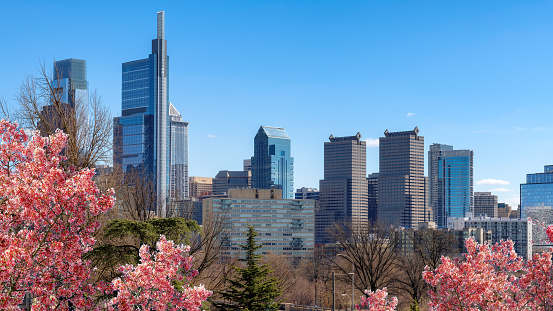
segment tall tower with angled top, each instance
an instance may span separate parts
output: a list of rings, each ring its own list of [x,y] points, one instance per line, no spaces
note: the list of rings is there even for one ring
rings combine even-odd
[[[282,189],[282,199],[294,199],[294,159],[291,155],[291,139],[283,128],[267,126],[261,126],[258,131],[254,139],[254,155],[251,159],[252,181],[252,187],[259,189]]]

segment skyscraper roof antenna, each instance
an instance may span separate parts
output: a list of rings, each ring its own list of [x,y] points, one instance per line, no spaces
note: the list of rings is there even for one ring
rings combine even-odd
[[[164,11],[160,11],[158,12],[157,13],[157,39],[164,39],[165,29],[165,13]]]

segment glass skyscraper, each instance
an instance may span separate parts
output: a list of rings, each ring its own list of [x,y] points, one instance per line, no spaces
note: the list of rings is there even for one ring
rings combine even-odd
[[[283,199],[294,199],[294,189],[293,185],[294,179],[294,159],[291,155],[291,141],[286,131],[282,128],[266,126],[261,126],[254,139],[254,155],[251,159],[252,171],[252,187],[258,189],[282,189],[282,195]]]
[[[75,104],[88,105],[88,86],[86,66],[86,60],[74,59],[72,58],[59,61],[55,61],[53,65],[53,73],[52,86],[55,92],[55,96],[50,104],[43,106],[41,113],[41,119],[36,127],[41,131],[42,135],[46,135],[53,134],[57,128],[67,131],[66,127],[61,123],[62,121],[60,114],[67,114],[74,112]],[[56,104],[51,103],[56,100]]]
[[[122,65],[122,116],[114,119],[114,165],[121,167],[123,172],[133,171],[145,174],[145,178],[152,180],[155,186],[157,198],[157,214],[161,216],[167,215],[166,204],[168,197],[181,199],[188,197],[188,123],[182,121],[182,117],[175,108],[170,109],[169,96],[169,59],[167,55],[167,42],[164,37],[165,31],[165,15],[162,11],[157,13],[157,38],[152,41],[152,52],[148,58],[124,63]]]
[[[522,218],[530,217],[532,220],[543,223],[547,226],[553,224],[553,165],[545,165],[543,173],[526,174],[526,183],[520,185],[520,209],[522,214]],[[543,228],[535,225],[534,236],[533,236],[535,244],[542,244],[548,241]]]
[[[354,136],[340,137],[329,136],[329,142],[324,142],[324,179],[320,181],[319,208],[315,215],[315,236],[316,244],[334,243],[328,231],[335,223],[345,225],[352,225],[354,229],[366,227],[368,220],[368,204],[367,200],[368,184],[366,177],[366,142],[361,140],[361,133]]]
[[[469,150],[454,150],[453,146],[441,144],[432,144],[428,153],[429,169],[429,185],[430,205],[433,210],[436,223],[439,228],[447,228],[447,217],[466,217],[468,212],[472,212],[474,207],[473,194],[473,151]]]
[[[88,86],[86,66],[86,60],[74,59],[65,59],[67,60],[56,61],[54,64],[53,85],[60,97],[60,102],[70,104],[73,108],[76,102],[80,101],[83,103],[88,104]]]
[[[420,222],[424,222],[433,220],[431,210],[427,207],[425,186],[424,165],[424,137],[418,135],[420,130],[416,127],[413,131],[394,132],[384,131],[385,137],[379,138],[379,167],[378,190],[378,220],[384,224],[409,228],[417,228]]]

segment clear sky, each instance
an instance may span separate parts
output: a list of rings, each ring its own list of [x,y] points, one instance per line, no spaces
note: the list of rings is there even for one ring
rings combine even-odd
[[[385,130],[406,131],[418,126],[427,148],[432,143],[451,144],[457,149],[474,149],[475,191],[493,191],[503,201],[518,205],[519,184],[525,182],[525,174],[543,171],[543,165],[552,164],[553,37],[552,1],[217,1],[3,1],[1,5],[0,96],[14,106],[17,89],[26,75],[38,73],[41,62],[50,70],[54,59],[77,58],[87,60],[89,87],[98,91],[115,116],[121,114],[121,63],[147,57],[151,50],[151,41],[156,35],[156,11],[166,10],[166,36],[170,61],[170,100],[190,123],[189,150],[190,176],[214,176],[220,169],[241,170],[242,160],[252,156],[254,136],[260,125],[284,127],[292,139],[292,154],[295,158],[295,187],[316,187],[323,176],[323,144],[331,136],[350,136],[359,132],[368,140],[367,173],[378,172],[377,140]]]

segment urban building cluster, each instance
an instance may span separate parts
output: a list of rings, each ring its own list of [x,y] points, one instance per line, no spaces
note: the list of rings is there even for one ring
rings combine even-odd
[[[375,222],[398,228],[418,228],[422,226],[454,231],[461,237],[473,236],[480,240],[493,242],[508,238],[514,240],[516,251],[528,258],[532,253],[532,241],[537,245],[544,238],[535,231],[528,217],[546,224],[553,224],[553,165],[546,165],[543,173],[528,174],[526,183],[520,186],[521,202],[519,209],[512,209],[508,204],[499,202],[491,192],[473,192],[473,150],[455,148],[450,145],[433,143],[428,150],[428,173],[425,177],[424,140],[417,127],[408,131],[391,132],[386,129],[379,141],[379,171],[367,174],[366,145],[360,133],[344,137],[331,136],[324,144],[324,178],[319,181],[319,189],[294,187],[294,159],[291,153],[291,138],[283,127],[261,126],[254,138],[253,156],[243,162],[243,171],[220,170],[214,177],[189,177],[188,150],[188,124],[169,98],[169,60],[165,35],[164,12],[157,12],[157,37],[152,42],[152,51],[147,58],[122,63],[122,115],[113,119],[113,168],[102,167],[102,171],[119,170],[125,174],[140,174],[145,181],[152,183],[156,196],[155,212],[159,217],[182,216],[183,206],[192,208],[192,217],[200,223],[216,218],[222,219],[228,231],[225,242],[230,257],[239,250],[238,244],[243,243],[248,224],[254,225],[264,246],[262,252],[301,258],[311,254],[316,246],[335,243],[329,230],[334,224],[346,224],[354,227],[366,227]],[[54,63],[54,85],[68,106],[74,105],[72,98],[87,97],[86,60],[68,59]],[[45,106],[42,113],[49,114],[49,106]]]

